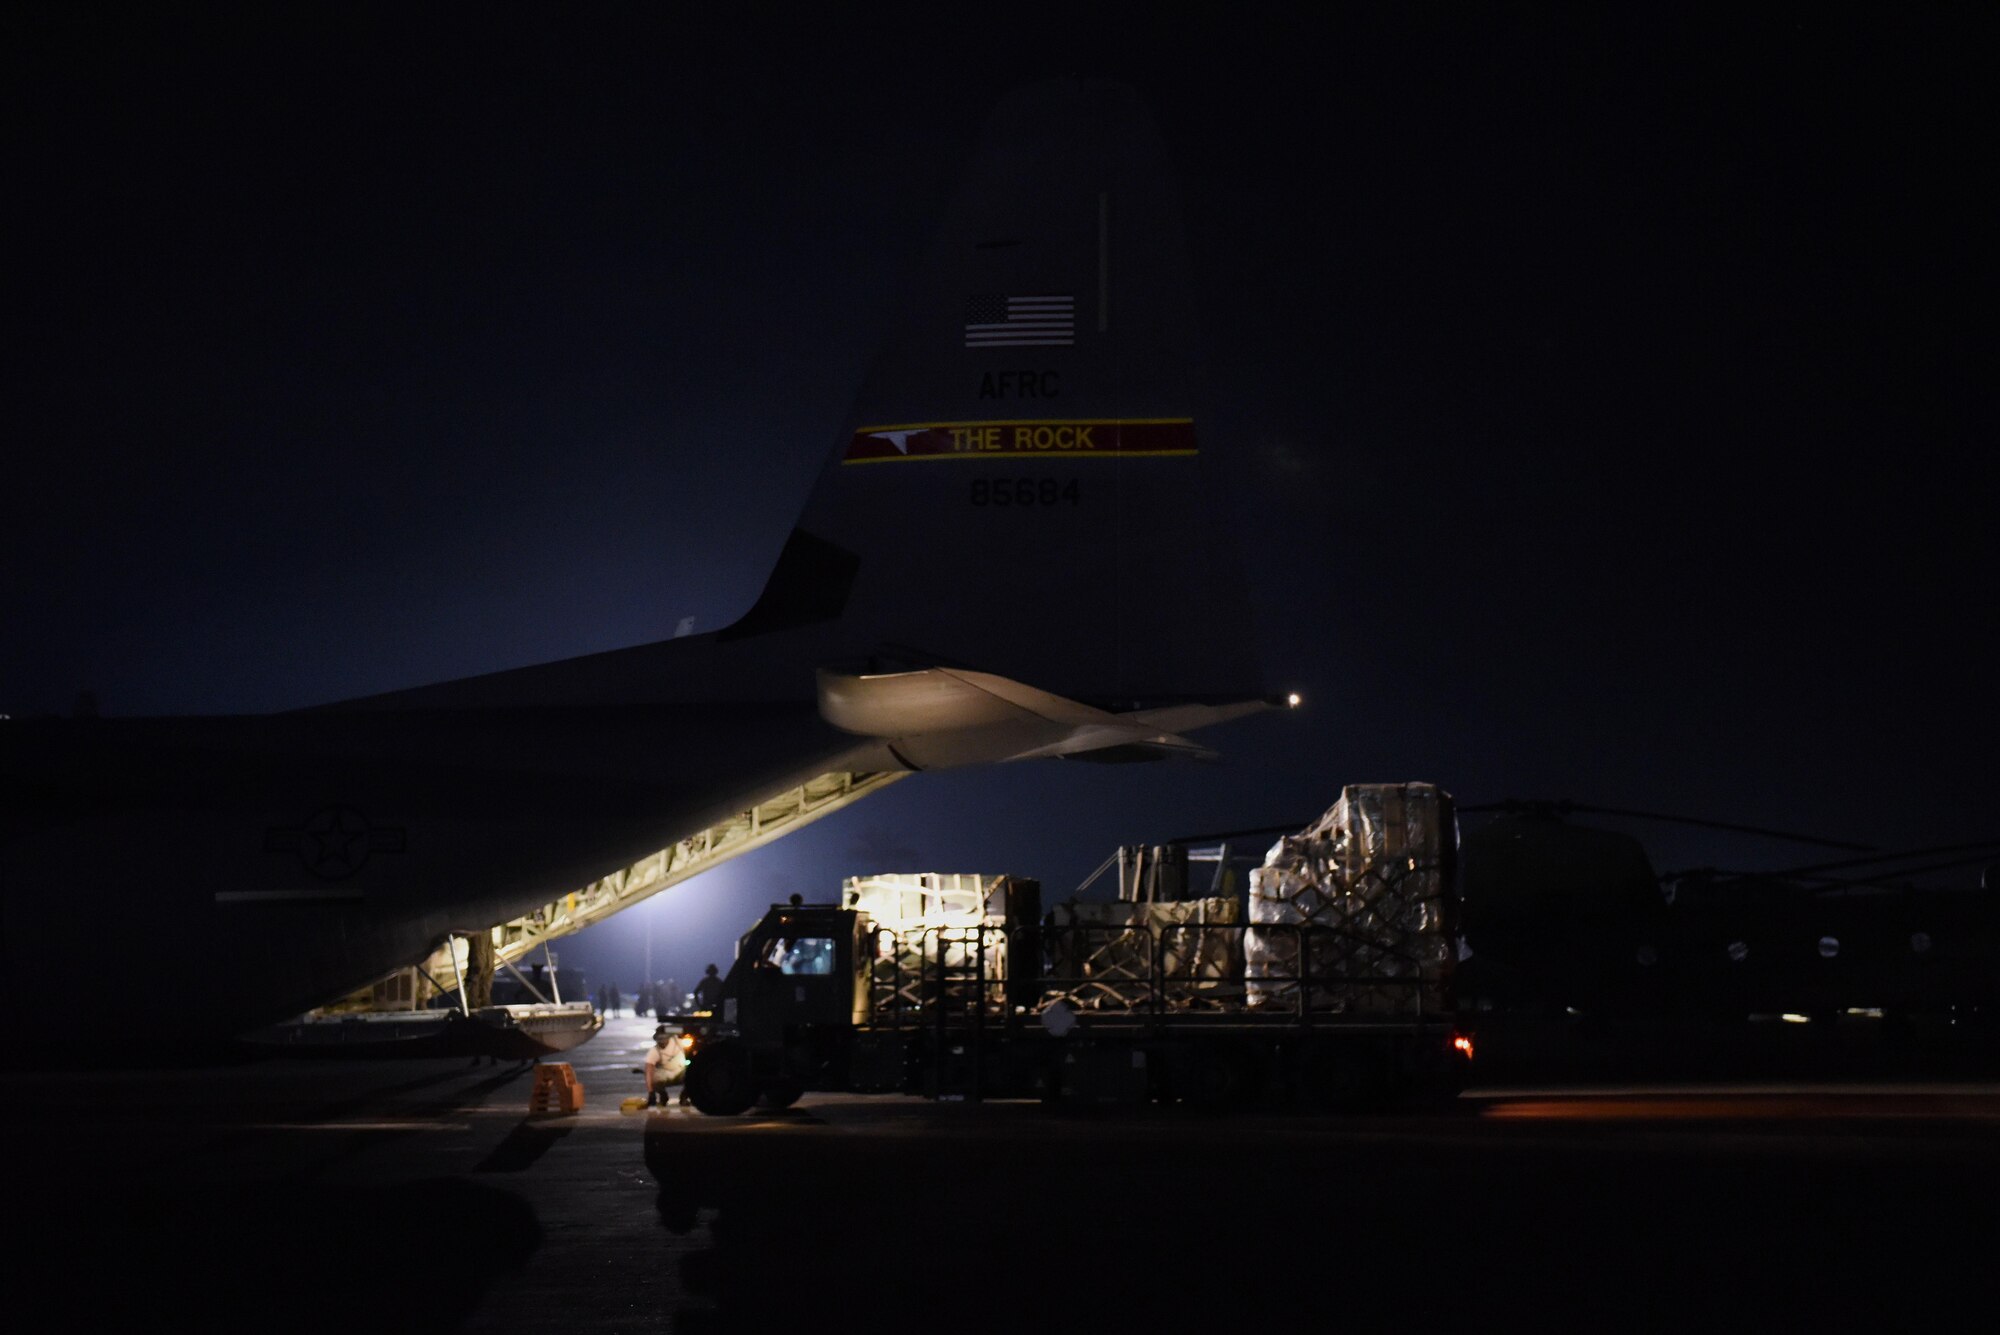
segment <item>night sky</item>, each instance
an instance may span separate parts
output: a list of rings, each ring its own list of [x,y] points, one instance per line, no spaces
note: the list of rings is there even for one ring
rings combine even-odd
[[[921,252],[994,99],[1016,84],[1063,73],[1132,81],[1151,99],[1182,178],[1207,356],[1203,445],[1230,458],[1236,488],[1212,516],[1242,538],[1269,685],[1304,691],[1309,708],[1205,733],[1224,762],[1111,768],[1051,762],[918,778],[579,940],[571,962],[637,979],[636,926],[656,932],[656,973],[692,978],[768,900],[871,870],[1015,870],[1063,893],[1118,843],[1313,817],[1350,781],[1429,778],[1472,802],[1533,795],[1781,826],[1899,847],[1996,836],[1993,448],[1996,24],[1986,11],[1777,12],[1725,19],[1297,9],[1167,20],[1164,10],[933,9],[922,22],[755,8],[695,19],[678,7],[294,13],[183,20],[64,4],[10,7],[6,20],[5,512],[0,544],[0,713],[64,712],[88,688],[108,716],[282,709],[661,639],[687,614],[713,627],[749,605],[839,430],[900,281]],[[1663,865],[1796,855],[1638,826]]]

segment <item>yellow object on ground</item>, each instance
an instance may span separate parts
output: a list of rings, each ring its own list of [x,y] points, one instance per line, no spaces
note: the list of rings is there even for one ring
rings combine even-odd
[[[647,1103],[646,1097],[635,1095],[626,1097],[621,1101],[620,1108],[621,1113],[631,1113],[643,1111]]]

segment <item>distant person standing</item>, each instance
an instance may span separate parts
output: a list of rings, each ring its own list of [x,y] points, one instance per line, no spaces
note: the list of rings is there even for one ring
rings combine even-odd
[[[622,1006],[622,1000],[619,988],[614,983],[609,985],[609,1014],[613,1017],[617,1016]]]
[[[664,1012],[679,1012],[684,1002],[684,995],[676,978],[670,977],[662,984],[661,990],[660,1005]]]
[[[597,1010],[601,1013],[608,1013],[608,994],[606,986],[600,982],[595,993],[595,1001]]]
[[[694,1002],[696,1011],[714,1011],[721,1001],[722,980],[718,975],[717,964],[711,963],[706,966],[705,974],[694,989]]]
[[[653,1009],[653,989],[650,983],[642,981],[637,991],[635,1001],[635,1017],[642,1017]]]

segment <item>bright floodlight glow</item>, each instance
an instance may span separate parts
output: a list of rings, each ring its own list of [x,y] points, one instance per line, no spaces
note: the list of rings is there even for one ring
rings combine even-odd
[[[1800,1024],[1809,1023],[1809,1017],[1803,1014],[1791,1013],[1783,1013],[1780,1017],[1784,1022],[1789,1023]]]
[[[1297,692],[1289,692],[1286,698],[1287,707],[1296,708],[1302,703],[1302,696]]]

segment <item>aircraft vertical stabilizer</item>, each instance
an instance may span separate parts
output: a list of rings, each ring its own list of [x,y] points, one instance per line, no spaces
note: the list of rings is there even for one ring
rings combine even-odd
[[[846,585],[843,643],[878,654],[883,666],[964,666],[1014,678],[1078,699],[1121,707],[1165,699],[1239,699],[1263,694],[1251,658],[1247,618],[1225,505],[1194,398],[1195,360],[1185,246],[1164,149],[1135,93],[1117,85],[1071,81],[1025,89],[1003,102],[916,285],[907,296],[786,554],[838,580],[773,580],[773,590]]]

